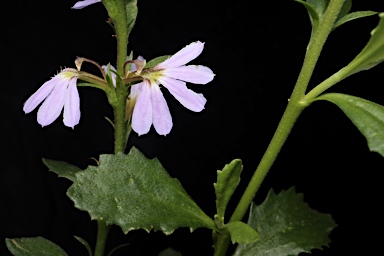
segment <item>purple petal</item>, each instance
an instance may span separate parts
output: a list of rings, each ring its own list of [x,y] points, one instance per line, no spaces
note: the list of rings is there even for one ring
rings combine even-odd
[[[153,124],[156,131],[159,135],[167,135],[171,131],[173,124],[171,115],[166,101],[158,85],[152,83],[151,88],[151,96],[153,111]]]
[[[102,1],[100,0],[83,0],[85,1],[80,1],[76,3],[75,4],[72,8],[73,9],[81,9],[95,3],[100,2]]]
[[[56,76],[51,79],[43,84],[33,95],[31,95],[25,103],[23,107],[23,112],[28,113],[34,110],[51,92],[57,83],[60,81],[61,77],[57,76]]]
[[[184,65],[194,59],[198,56],[200,55],[203,50],[205,44],[199,41],[198,41],[190,44],[185,47],[172,56],[168,59],[161,63],[156,66],[157,69],[164,69],[174,67],[178,67]]]
[[[187,88],[186,83],[182,81],[177,80],[170,78],[162,78],[160,82],[163,86],[167,88],[172,95],[185,107],[190,110],[195,112],[199,112],[203,110],[206,102],[207,101],[203,95],[201,94],[196,93],[193,91]]]
[[[60,79],[56,84],[52,91],[45,100],[39,109],[37,115],[37,119],[38,123],[44,127],[50,124],[57,119],[61,112],[66,100],[67,94],[67,89],[68,79]]]
[[[190,66],[185,66],[170,68],[163,70],[163,74],[169,77],[196,84],[205,84],[213,80],[213,79],[215,75],[210,68],[204,66],[198,65],[188,65]]]
[[[142,83],[137,83],[139,84],[135,84],[131,86],[130,93],[129,95],[130,99],[133,99],[137,98],[138,94],[139,95],[140,90],[142,87]]]
[[[74,126],[78,124],[80,119],[80,99],[76,84],[77,80],[77,76],[71,79],[71,80],[67,90],[67,96],[66,101],[64,107],[63,121],[66,126],[69,127],[74,128]]]
[[[149,81],[145,80],[141,83],[135,85],[137,86],[141,86],[141,90],[139,94],[133,111],[132,122],[132,128],[139,136],[148,133],[152,124],[152,110],[150,86]]]

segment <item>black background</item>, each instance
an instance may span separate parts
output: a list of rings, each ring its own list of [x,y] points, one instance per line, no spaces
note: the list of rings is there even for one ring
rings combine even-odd
[[[235,158],[242,158],[244,167],[242,181],[233,199],[238,199],[268,144],[284,110],[300,69],[311,30],[307,12],[303,6],[293,1],[252,1],[184,0],[138,1],[139,14],[130,38],[129,49],[149,60],[160,55],[172,54],[191,42],[198,40],[205,42],[205,51],[192,63],[209,66],[217,75],[209,85],[189,85],[196,91],[204,93],[208,101],[204,112],[193,113],[185,109],[163,89],[174,120],[174,127],[168,136],[158,136],[153,130],[147,135],[139,137],[134,133],[128,145],[135,145],[149,157],[157,157],[172,176],[180,180],[184,187],[210,217],[215,213],[213,184],[216,179],[216,171]],[[41,157],[66,161],[83,168],[92,163],[91,157],[113,152],[113,130],[103,116],[112,117],[112,112],[102,91],[91,88],[79,88],[82,114],[80,124],[73,130],[64,126],[60,118],[50,126],[42,128],[36,123],[36,112],[26,115],[21,111],[24,101],[46,81],[63,67],[73,67],[76,56],[87,57],[101,64],[115,63],[115,40],[112,36],[112,29],[106,24],[107,14],[100,2],[81,10],[71,10],[75,0],[45,1],[32,1],[20,0],[1,3],[1,120],[0,221],[0,255],[9,255],[4,242],[5,238],[42,236],[58,244],[70,255],[86,255],[85,249],[72,235],[80,236],[94,245],[96,232],[96,222],[91,222],[87,213],[75,209],[72,202],[65,194],[71,183],[48,171],[41,161]],[[337,107],[327,102],[317,102],[303,112],[255,199],[260,204],[272,186],[277,192],[295,186],[297,192],[304,193],[304,199],[313,208],[325,213],[330,213],[339,225],[330,235],[332,242],[329,248],[313,251],[313,255],[374,255],[382,250],[379,236],[382,229],[381,209],[382,197],[381,174],[384,162],[379,154],[369,152],[365,139]],[[107,251],[123,242],[131,245],[115,255],[156,255],[166,247],[171,247],[187,255],[212,255],[210,230],[198,229],[191,234],[188,229],[178,229],[170,237],[158,232],[133,231],[126,235],[117,227],[113,227],[108,240]],[[349,22],[333,32],[325,46],[310,84],[311,88],[344,66],[364,47],[379,19],[375,16]],[[333,87],[329,91],[347,93],[383,104],[384,66],[380,65],[374,69],[356,74]],[[352,11],[367,10],[384,11],[384,1],[354,1]],[[232,201],[228,210],[232,211],[235,205]]]

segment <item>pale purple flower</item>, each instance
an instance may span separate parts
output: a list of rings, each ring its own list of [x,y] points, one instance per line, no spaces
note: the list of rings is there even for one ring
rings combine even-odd
[[[35,109],[41,102],[43,102],[38,111],[37,118],[38,123],[44,127],[56,120],[64,107],[63,119],[63,123],[67,126],[72,128],[79,123],[80,117],[80,100],[76,84],[78,79],[77,70],[68,68],[63,70],[41,86],[25,103],[23,109],[25,113],[29,113]]]
[[[100,2],[102,1],[100,0],[83,0],[85,1],[80,1],[75,3],[75,5],[71,8],[74,9],[81,9],[95,3]]]
[[[199,112],[203,110],[206,102],[205,97],[201,94],[195,92],[187,88],[186,82],[197,84],[205,84],[213,80],[215,75],[210,68],[199,65],[184,65],[200,55],[204,47],[204,43],[198,41],[188,45],[166,60],[152,68],[149,72],[144,72],[141,74],[144,78],[143,82],[136,84],[131,87],[131,99],[136,99],[136,103],[133,111],[132,122],[132,129],[140,135],[148,133],[152,124],[159,135],[167,135],[170,131],[173,125],[172,118],[168,106],[160,89],[159,85],[162,84],[183,106],[192,111]]]

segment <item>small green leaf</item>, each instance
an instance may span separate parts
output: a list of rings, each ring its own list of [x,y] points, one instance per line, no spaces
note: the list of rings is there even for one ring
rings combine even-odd
[[[364,136],[367,140],[370,151],[376,152],[384,157],[384,106],[375,103],[358,97],[343,94],[335,93],[330,93],[320,96],[315,100],[326,100],[331,102],[337,105],[347,116]]]
[[[278,256],[297,255],[302,252],[310,252],[313,248],[322,249],[323,246],[327,246],[330,242],[328,235],[337,225],[329,214],[320,213],[310,208],[303,200],[303,195],[295,192],[293,187],[279,194],[275,194],[272,189],[263,203],[257,206],[254,204],[251,205],[248,223],[251,227],[258,231],[260,238],[257,242],[244,245],[239,245],[236,249],[234,256]]]
[[[76,236],[74,236],[76,240],[77,240],[82,244],[83,244],[87,251],[89,256],[92,256],[93,255],[92,250],[88,242],[84,239],[80,237]]]
[[[343,17],[348,14],[351,9],[352,5],[352,0],[345,0],[345,1],[338,15],[338,16],[337,20],[342,18]]]
[[[370,69],[380,63],[384,60],[384,13],[379,13],[380,20],[378,25],[371,33],[371,37],[367,44],[359,54],[345,67],[339,71],[342,75],[341,80],[353,74],[361,71]]]
[[[83,170],[75,166],[63,161],[52,160],[43,158],[42,160],[45,165],[49,168],[49,170],[55,173],[60,177],[66,178],[74,182],[75,182],[76,178],[76,173]]]
[[[5,239],[8,250],[15,256],[68,256],[63,249],[62,249],[57,245],[50,241],[42,237],[34,237],[32,238],[12,238],[14,239],[7,238]]]
[[[354,20],[359,18],[366,17],[378,14],[377,12],[371,11],[359,11],[355,12],[347,14],[336,21],[333,27],[333,29],[335,29],[340,26],[346,23],[347,22]]]
[[[294,0],[297,2],[301,3],[307,9],[310,19],[312,27],[312,34],[317,29],[319,24],[320,18],[321,15],[320,15],[314,6],[309,3],[304,1],[305,0]]]
[[[329,0],[306,0],[306,1],[309,5],[313,6],[313,7],[319,15],[320,18],[325,12],[329,3]]]
[[[216,204],[217,214],[220,218],[225,216],[225,210],[229,201],[240,181],[240,175],[242,171],[243,166],[242,165],[242,161],[239,159],[235,159],[228,164],[224,166],[223,171],[217,171],[217,183],[214,183],[214,185],[216,196]]]
[[[253,228],[246,224],[240,221],[234,221],[236,222],[231,222],[226,224],[225,226],[231,237],[231,239],[232,243],[247,244],[256,242],[259,238],[260,237],[258,233]]]
[[[129,35],[134,26],[138,12],[137,4],[137,0],[125,0],[126,10],[127,22],[128,30],[128,35]]]
[[[90,166],[85,170],[76,174],[76,180],[67,193],[78,209],[88,211],[92,219],[102,219],[109,225],[114,224],[119,225],[125,233],[135,229],[160,230],[166,234],[170,234],[178,227],[188,227],[192,230],[201,227],[216,229],[214,221],[205,214],[190,197],[181,185],[179,181],[170,177],[157,159],[148,160],[138,149],[133,147],[129,154],[101,155],[99,159],[99,166]]]
[[[169,58],[170,56],[171,55],[167,55],[163,56],[160,56],[153,59],[146,63],[145,68],[149,68],[153,67]]]

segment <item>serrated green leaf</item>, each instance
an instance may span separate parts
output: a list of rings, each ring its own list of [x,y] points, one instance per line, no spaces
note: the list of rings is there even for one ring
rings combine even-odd
[[[371,11],[359,11],[355,12],[347,14],[336,21],[333,27],[333,29],[335,29],[340,26],[346,23],[347,22],[354,20],[359,18],[366,17],[378,14],[377,12]]]
[[[380,63],[384,60],[384,13],[379,13],[380,20],[378,25],[371,33],[371,37],[367,44],[359,54],[345,67],[341,70],[339,72],[343,79],[351,75],[361,71],[370,69]]]
[[[241,159],[234,159],[230,163],[225,165],[222,171],[217,171],[217,183],[214,183],[214,185],[216,196],[216,206],[217,214],[220,218],[225,216],[225,210],[230,199],[238,185],[240,181],[240,176],[243,167]]]
[[[55,173],[60,177],[66,178],[74,182],[75,182],[76,178],[76,173],[83,170],[73,165],[63,161],[52,160],[43,158],[42,160],[45,165],[49,168],[49,170]]]
[[[129,35],[134,26],[138,12],[137,4],[137,0],[125,0],[126,10],[128,32],[128,36]]]
[[[216,229],[215,222],[200,209],[183,188],[178,180],[171,178],[156,158],[149,160],[137,149],[133,147],[129,154],[101,155],[99,159],[99,166],[90,166],[85,170],[76,174],[76,182],[69,188],[67,193],[77,208],[88,212],[92,219],[102,219],[109,225],[114,224],[119,225],[125,233],[135,229],[160,230],[167,234],[171,233],[178,227],[188,227],[192,230],[201,227]]]
[[[253,229],[253,228],[246,224],[240,221],[234,221],[236,222],[231,222],[226,224],[225,226],[231,237],[231,240],[234,245],[236,243],[241,244],[247,244],[256,242],[259,238],[260,237],[256,230]]]
[[[88,242],[84,239],[80,237],[76,236],[74,236],[76,240],[77,240],[82,244],[83,244],[87,251],[89,256],[92,256],[93,255],[92,250]]]
[[[167,55],[163,56],[160,56],[153,59],[146,63],[145,67],[143,68],[149,68],[153,67],[169,58],[172,55]]]
[[[329,93],[321,96],[316,99],[319,100],[326,100],[331,102],[337,105],[347,116],[358,129],[365,137],[367,140],[370,151],[376,152],[384,157],[384,106],[375,103],[358,97],[343,94],[335,93]]]
[[[68,256],[63,249],[62,249],[57,245],[50,241],[42,237],[35,237],[31,238],[12,238],[14,239],[7,238],[5,239],[6,245],[9,251],[15,256]]]
[[[236,249],[234,256],[278,256],[297,255],[302,252],[310,252],[313,248],[322,249],[323,246],[327,246],[330,242],[328,235],[337,225],[329,214],[324,214],[310,208],[303,200],[303,195],[295,192],[294,187],[276,194],[271,190],[263,203],[257,206],[252,203],[248,223],[253,228],[258,231],[260,238],[257,242],[245,245],[239,245]]]

